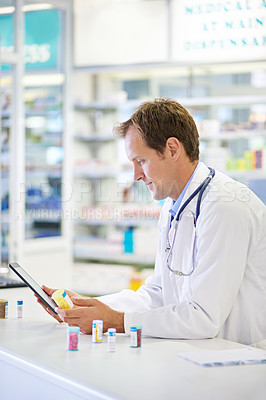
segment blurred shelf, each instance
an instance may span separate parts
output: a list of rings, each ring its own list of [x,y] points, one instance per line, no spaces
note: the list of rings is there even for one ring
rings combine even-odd
[[[26,167],[26,171],[29,172],[46,172],[46,173],[48,176],[50,172],[57,172],[61,171],[62,167],[62,165],[60,164],[53,165],[45,164],[35,165],[31,164],[27,164]]]
[[[26,219],[29,219],[34,222],[41,223],[47,222],[50,223],[60,223],[62,218],[61,211],[61,210],[38,208],[27,208],[25,214],[26,212]]]
[[[95,290],[91,289],[87,290],[82,290],[79,286],[74,284],[73,288],[72,286],[72,291],[73,291],[80,294],[84,296],[93,297],[97,297],[107,295],[114,293],[114,291],[112,290],[108,290],[108,288],[105,290]]]
[[[260,170],[256,169],[258,170],[234,170],[236,171],[230,170],[224,172],[224,173],[233,178],[245,178],[249,180],[266,180],[266,170]]]
[[[229,106],[236,105],[243,105],[256,104],[256,103],[260,104],[266,102],[266,95],[240,95],[238,96],[218,96],[190,97],[178,98],[177,101],[185,107],[202,106],[206,106],[206,107],[210,106],[231,105]],[[124,103],[119,106],[121,109],[129,107],[135,108],[139,106],[145,99],[141,100],[130,100]]]
[[[260,103],[266,103],[266,95],[243,95],[241,96],[221,96],[190,98],[185,98],[177,100],[183,105],[186,106],[203,106],[226,105],[244,105]]]
[[[1,222],[2,226],[3,224],[7,224],[7,225],[9,224],[10,214],[8,209],[4,209],[6,210],[2,210],[1,213]]]
[[[10,128],[11,126],[11,122],[9,118],[3,118],[2,123],[2,128]]]
[[[86,142],[90,143],[99,142],[110,142],[114,141],[114,137],[110,135],[106,134],[107,135],[100,135],[96,133],[94,135],[93,133],[89,136],[77,135],[74,137],[75,141],[80,142]]]
[[[118,109],[117,105],[114,105],[102,102],[92,102],[90,103],[85,104],[79,103],[81,104],[77,103],[74,105],[74,109],[77,111],[83,111],[87,112],[90,111],[94,111],[111,112],[117,111]]]
[[[37,149],[43,150],[43,148],[50,147],[55,147],[62,148],[62,143],[58,141],[52,142],[54,141],[49,141],[40,143],[39,142],[33,143],[26,142],[26,151],[33,149],[34,151],[39,150]]]
[[[113,173],[115,172],[96,173],[80,173],[76,172],[78,173],[74,173],[74,177],[78,179],[90,179],[92,180],[110,178],[116,178],[118,173],[118,172]]]
[[[134,266],[136,265],[146,267],[154,267],[155,259],[151,257],[140,256],[132,254],[110,254],[102,252],[96,252],[85,250],[75,245],[73,251],[75,260],[80,261],[93,261],[109,263],[132,265]]]
[[[264,137],[266,140],[266,130],[238,130],[240,131],[230,132],[222,132],[216,135],[203,135],[198,138],[202,141],[222,141],[222,140],[226,141],[230,141],[242,139],[251,139],[254,137]]]
[[[80,219],[75,222],[75,225],[94,226],[110,226],[129,227],[150,226],[157,226],[159,218],[153,218],[151,219],[129,219],[125,220],[111,219],[98,219],[90,220]]]
[[[26,111],[25,115],[26,119],[28,117],[40,116],[47,117],[49,118],[52,117],[54,118],[59,116],[62,115],[62,109],[59,109],[55,110],[36,110]]]
[[[11,115],[10,111],[4,111],[2,110],[1,114],[1,118],[6,119],[12,118],[11,117]]]

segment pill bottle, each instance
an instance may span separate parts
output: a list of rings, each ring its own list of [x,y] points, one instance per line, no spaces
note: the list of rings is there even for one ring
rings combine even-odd
[[[78,346],[80,329],[79,327],[68,327],[67,334],[67,350],[72,351],[76,351],[78,350]]]
[[[102,342],[103,328],[103,321],[101,320],[93,320],[92,327],[92,342],[95,343],[100,343]]]
[[[115,352],[116,342],[116,329],[114,328],[109,328],[108,331],[108,338],[107,351],[110,352]]]
[[[60,308],[65,309],[69,309],[73,308],[73,303],[68,295],[65,290],[66,289],[58,289],[52,294],[52,298]]]
[[[17,312],[16,314],[17,318],[22,318],[23,316],[23,300],[17,300]]]
[[[8,300],[4,299],[0,299],[0,318],[3,319],[7,319],[8,317]]]
[[[134,325],[130,327],[130,346],[134,348],[139,347],[141,347],[142,329],[142,326],[138,326]]]

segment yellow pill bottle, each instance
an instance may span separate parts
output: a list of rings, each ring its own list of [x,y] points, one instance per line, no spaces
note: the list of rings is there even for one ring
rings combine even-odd
[[[66,289],[58,289],[52,294],[52,298],[60,308],[65,309],[70,309],[74,307],[73,303],[68,295],[65,290]]]

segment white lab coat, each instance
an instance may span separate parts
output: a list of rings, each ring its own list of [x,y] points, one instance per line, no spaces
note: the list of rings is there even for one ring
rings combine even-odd
[[[100,300],[116,310],[125,312],[125,332],[129,333],[131,324],[143,325],[143,334],[156,337],[192,339],[211,338],[216,336],[246,344],[252,344],[266,338],[266,207],[247,187],[217,171],[203,195],[200,212],[196,227],[195,270],[190,277],[178,276],[168,270],[166,263],[166,249],[168,236],[173,239],[174,222],[169,233],[171,200],[167,199],[163,207],[159,221],[160,239],[156,259],[154,275],[146,280],[145,284],[138,291],[124,290],[119,293],[101,297]],[[192,212],[195,213],[197,197],[186,208],[177,230],[170,267],[189,273],[193,264],[192,251],[193,225],[191,221]],[[183,198],[182,204],[208,175],[210,170],[201,162]]]

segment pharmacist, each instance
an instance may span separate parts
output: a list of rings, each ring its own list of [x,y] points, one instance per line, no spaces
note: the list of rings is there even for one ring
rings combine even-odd
[[[189,113],[176,101],[169,99],[157,99],[142,104],[129,120],[115,128],[117,136],[124,138],[127,155],[134,167],[134,181],[143,181],[152,192],[155,200],[166,199],[159,222],[160,237],[154,273],[138,291],[124,290],[118,293],[101,297],[99,300],[82,297],[70,291],[69,293],[76,307],[70,310],[57,309],[62,320],[71,325],[78,325],[84,333],[91,333],[92,319],[103,319],[105,332],[110,326],[116,328],[118,332],[128,333],[132,324],[142,325],[144,335],[163,338],[195,339],[219,337],[246,344],[251,344],[266,339],[266,207],[255,194],[242,184],[207,166],[199,160],[199,139],[195,122]],[[54,289],[44,288],[51,295]]]

